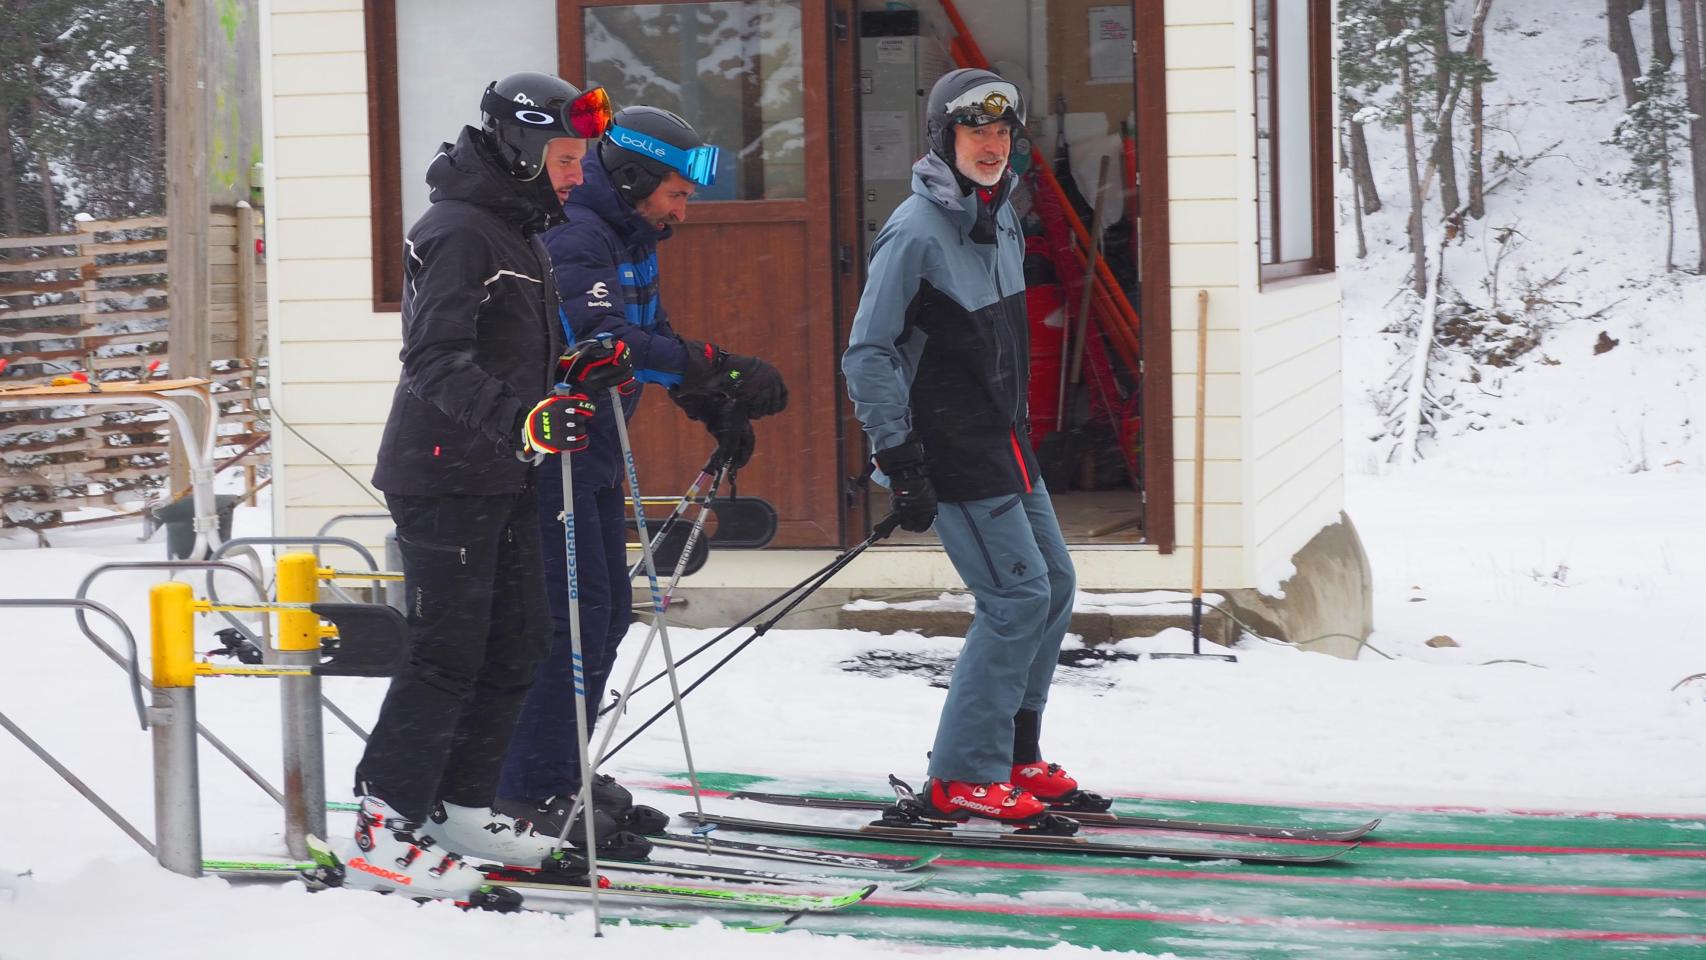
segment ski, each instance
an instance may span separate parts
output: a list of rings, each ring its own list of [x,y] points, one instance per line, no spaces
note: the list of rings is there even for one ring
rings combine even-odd
[[[664,834],[648,836],[654,846],[706,852],[734,857],[742,857],[816,865],[844,870],[871,871],[883,873],[916,871],[935,861],[939,855],[907,856],[872,854],[857,854],[808,848],[790,847],[693,835]]]
[[[843,893],[830,895],[748,890],[730,890],[711,887],[602,879],[597,890],[600,896],[668,903],[740,908],[796,914],[837,912],[862,902],[877,890],[876,883]],[[486,871],[487,879],[522,894],[569,894],[590,896],[593,890],[583,877],[557,879],[547,872],[505,867]]]
[[[1244,862],[1301,865],[1327,863],[1356,848],[1355,843],[1336,846],[1325,852],[1292,854],[1271,850],[1240,851],[1103,842],[1076,837],[1045,834],[1006,833],[946,826],[901,826],[870,824],[855,828],[754,819],[714,814],[699,815],[691,811],[680,815],[686,820],[736,830],[844,839],[857,839],[1124,857],[1157,857],[1187,860],[1232,860]]]
[[[711,887],[622,881],[599,877],[598,894],[657,904],[728,907],[798,914],[836,912],[864,901],[878,889],[875,883],[839,894],[825,895],[743,890],[728,890]],[[493,883],[476,892],[467,902],[458,901],[456,905],[505,913],[527,909],[524,898],[529,895],[591,895],[594,891],[584,874],[556,873],[547,870],[513,867],[491,867],[483,875]],[[311,870],[297,874],[314,890],[342,885],[345,869],[340,859],[323,840],[310,836],[308,843],[313,863],[292,866],[312,866]],[[759,933],[778,928],[780,924],[751,928]]]
[[[601,858],[599,862],[601,870],[625,873],[662,875],[765,885],[787,885],[794,886],[835,882],[836,878],[820,874],[788,874],[711,864],[663,861],[615,861]],[[893,881],[884,880],[881,885],[886,889],[897,891],[912,890],[925,884],[930,876],[913,874]]]
[[[1283,839],[1319,842],[1355,842],[1372,832],[1382,821],[1377,818],[1353,827],[1343,828],[1290,827],[1270,825],[1220,822],[1178,818],[1162,818],[1077,810],[1057,807],[1055,811],[1078,821],[1086,826],[1197,832],[1270,839]],[[892,801],[741,791],[729,795],[730,799],[742,799],[774,805],[826,809],[879,811],[893,805]]]

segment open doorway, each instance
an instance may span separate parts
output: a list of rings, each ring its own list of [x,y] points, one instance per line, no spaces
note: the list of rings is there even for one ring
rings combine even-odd
[[[1027,96],[1028,123],[1011,161],[1019,180],[1013,202],[1024,226],[1031,362],[1029,400],[1031,439],[1069,544],[1130,544],[1144,541],[1143,412],[1140,401],[1140,220],[1133,3],[1104,0],[859,0],[860,227],[865,250],[895,207],[910,194],[911,163],[926,149],[922,136],[924,99],[937,77],[958,66],[987,66],[1019,86]],[[934,542],[929,534],[895,539]]]

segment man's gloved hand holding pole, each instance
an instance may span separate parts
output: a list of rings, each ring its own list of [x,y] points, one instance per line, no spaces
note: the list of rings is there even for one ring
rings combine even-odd
[[[625,388],[634,380],[631,349],[622,341],[605,335],[576,342],[559,358],[557,367],[559,382],[588,394],[601,393],[612,387]]]
[[[930,479],[922,446],[917,440],[911,440],[875,453],[876,464],[888,478],[893,502],[893,511],[902,529],[912,532],[923,532],[929,530],[935,520],[938,505],[936,493]]]
[[[689,418],[702,423],[718,445],[717,454],[731,471],[739,470],[749,462],[755,449],[755,435],[748,416],[733,401],[711,394],[696,394],[671,391],[672,398]]]
[[[757,357],[730,354],[713,344],[683,339],[688,359],[680,384],[676,389],[678,395],[708,394],[731,400],[746,417],[756,419],[780,413],[788,403],[788,391],[781,375],[773,365]]]
[[[522,449],[519,454],[523,459],[533,459],[543,454],[556,454],[579,451],[586,447],[589,427],[598,407],[583,393],[570,393],[560,392],[542,400],[529,411],[523,422]],[[559,386],[559,390],[573,389]]]

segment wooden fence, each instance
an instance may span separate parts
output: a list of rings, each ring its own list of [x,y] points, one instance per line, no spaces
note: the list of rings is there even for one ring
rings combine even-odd
[[[210,370],[172,372],[168,367],[167,239],[165,217],[79,222],[75,233],[0,239],[0,389],[80,373],[98,381],[197,376],[213,379],[221,409],[219,445],[223,455],[252,466],[267,449],[265,282],[253,210],[243,207],[210,214]],[[148,406],[90,408],[70,405],[48,409],[0,411],[0,526],[52,527],[67,521],[67,513],[88,506],[135,506],[162,493],[168,473],[168,431],[163,414]]]

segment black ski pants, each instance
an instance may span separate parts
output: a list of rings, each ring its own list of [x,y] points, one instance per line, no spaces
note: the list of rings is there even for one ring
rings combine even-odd
[[[490,806],[520,708],[548,646],[548,611],[543,586],[536,489],[530,484],[520,492],[501,496],[447,495],[436,496],[386,495],[403,557],[410,640],[407,662],[393,679],[356,774],[357,792],[380,797],[406,818],[423,821],[436,801],[479,807]]]

